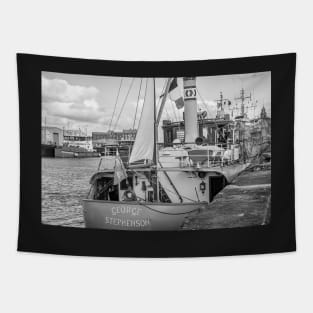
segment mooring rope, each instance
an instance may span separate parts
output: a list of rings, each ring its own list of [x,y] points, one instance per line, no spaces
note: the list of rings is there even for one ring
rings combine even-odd
[[[199,203],[199,201],[194,200],[188,197],[181,194],[180,195],[181,197],[186,199],[187,200],[192,201],[194,203]],[[161,185],[164,190],[169,192],[177,196],[177,194],[165,187]],[[156,185],[156,183],[152,181],[151,182],[150,181],[151,185]],[[138,175],[138,171],[137,173],[135,170],[132,171]]]
[[[151,210],[152,211],[162,214],[171,215],[185,215],[193,212],[200,209],[200,207],[198,208],[196,208],[190,211],[184,212],[175,213],[165,212],[152,208],[149,206],[143,203],[139,202],[136,202],[139,204]],[[178,206],[182,204],[177,204]]]

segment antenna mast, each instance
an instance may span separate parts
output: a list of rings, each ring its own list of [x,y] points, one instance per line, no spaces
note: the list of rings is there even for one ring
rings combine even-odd
[[[221,92],[220,92],[220,99],[216,100],[215,100],[217,104],[217,116],[215,117],[220,118],[224,118],[224,104],[228,103],[230,106],[231,102],[230,100],[223,97],[223,93]]]
[[[244,116],[245,114],[245,108],[244,103],[245,99],[250,99],[250,101],[252,97],[251,96],[251,92],[249,96],[245,96],[245,92],[243,87],[240,92],[240,96],[234,99],[237,100],[241,100],[241,115]]]

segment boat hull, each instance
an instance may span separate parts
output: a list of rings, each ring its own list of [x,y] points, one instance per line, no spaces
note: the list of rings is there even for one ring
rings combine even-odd
[[[124,202],[97,200],[90,200],[88,199],[83,201],[85,224],[87,228],[91,228],[136,231],[167,231],[180,230],[187,216],[191,213],[208,207],[208,203],[204,202],[175,204],[171,203],[158,203]]]
[[[80,149],[76,148],[71,149],[70,147],[65,148],[55,148],[54,151],[54,156],[57,158],[84,158],[99,157],[100,155],[100,153],[92,151],[81,151]]]

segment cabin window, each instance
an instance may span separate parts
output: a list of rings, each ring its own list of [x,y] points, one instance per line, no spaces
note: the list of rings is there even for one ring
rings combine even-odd
[[[153,191],[148,191],[148,200],[149,202],[153,202],[154,201],[153,196]]]
[[[142,191],[146,191],[147,187],[146,186],[146,182],[144,181],[142,181]]]
[[[103,179],[98,179],[95,185],[94,198],[96,200],[105,200],[118,201],[119,199],[118,191],[118,187],[113,185],[113,178],[101,178]]]

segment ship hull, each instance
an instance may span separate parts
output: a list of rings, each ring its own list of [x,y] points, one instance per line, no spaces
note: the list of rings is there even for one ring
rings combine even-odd
[[[184,223],[185,219],[190,213],[207,208],[208,203],[204,202],[190,203],[180,203],[175,204],[171,203],[129,202],[108,201],[100,200],[90,200],[88,199],[83,201],[85,224],[87,228],[92,228],[118,230],[139,231],[167,231],[180,230]]]
[[[55,145],[41,144],[41,157],[55,157]]]
[[[81,151],[77,149],[72,149],[68,148],[68,149],[59,148],[55,148],[55,152],[54,153],[56,158],[84,158],[99,157],[100,155],[100,153],[92,151]]]

